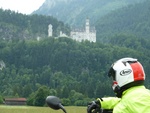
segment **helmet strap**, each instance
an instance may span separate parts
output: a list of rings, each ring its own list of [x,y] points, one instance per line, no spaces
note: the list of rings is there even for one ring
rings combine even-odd
[[[115,95],[119,98],[121,98],[122,94],[121,89],[119,85],[117,85],[114,90]]]
[[[121,98],[122,97],[122,93],[126,90],[132,87],[136,86],[140,86],[144,84],[144,81],[142,80],[140,81],[138,81],[132,82],[122,87],[121,87],[117,84],[115,87],[115,89],[113,89],[117,97]]]
[[[116,95],[116,96],[120,98],[122,95],[121,89],[117,82],[115,81],[114,80],[112,87],[114,91],[114,92]]]

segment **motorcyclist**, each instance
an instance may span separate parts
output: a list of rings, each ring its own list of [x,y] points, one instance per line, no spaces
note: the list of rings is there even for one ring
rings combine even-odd
[[[111,67],[108,73],[108,76],[112,78],[113,82],[113,83],[112,87],[116,95],[116,97],[110,97],[98,98],[97,100],[93,101],[89,104],[87,109],[88,113],[92,113],[92,110],[97,108],[98,107],[104,109],[113,109],[113,113],[150,113],[150,92],[149,90],[145,88],[144,84],[145,78],[145,73],[143,68],[140,62],[137,61],[139,60],[132,58],[122,58],[111,65]]]

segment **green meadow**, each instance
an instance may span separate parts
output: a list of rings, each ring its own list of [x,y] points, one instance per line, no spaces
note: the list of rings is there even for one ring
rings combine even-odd
[[[0,106],[0,113],[63,113],[63,111],[61,110],[54,110],[48,107],[36,107],[22,106]],[[65,108],[67,112],[68,113],[86,113],[86,107],[81,107],[71,106],[67,107],[69,106],[65,107]]]

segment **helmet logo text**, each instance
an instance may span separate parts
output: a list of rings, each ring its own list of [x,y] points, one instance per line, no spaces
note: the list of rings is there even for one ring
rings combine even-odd
[[[122,76],[124,76],[129,74],[133,71],[130,69],[125,69],[121,71],[120,74]]]

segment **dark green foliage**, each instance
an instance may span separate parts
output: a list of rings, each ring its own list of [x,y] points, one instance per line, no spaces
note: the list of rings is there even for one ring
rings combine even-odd
[[[122,8],[119,10],[114,11],[111,13],[105,16],[98,20],[96,24],[97,36],[98,37],[97,40],[105,42],[108,42],[111,37],[114,36],[114,38],[116,34],[123,34],[128,35],[135,36],[141,39],[146,38],[144,39],[149,39],[150,31],[149,33],[150,27],[150,10],[149,5],[150,7],[150,1],[145,1],[145,2],[134,5],[130,5],[126,7]]]
[[[138,38],[133,37],[134,42],[138,42],[132,46],[133,44],[128,43],[126,44],[122,43],[122,39],[125,42],[129,42],[133,38],[130,36],[126,36],[118,35],[115,42],[109,41],[114,45],[108,45],[100,43],[91,43],[87,41],[79,43],[72,40],[68,38],[60,38],[56,39],[52,38],[46,38],[42,40],[38,41],[34,40],[26,40],[14,41],[7,43],[7,41],[3,41],[3,45],[0,49],[0,58],[5,62],[6,66],[3,70],[0,71],[0,83],[2,84],[0,87],[1,94],[5,96],[16,96],[16,94],[20,97],[29,97],[28,101],[28,105],[44,106],[44,99],[49,95],[56,95],[63,99],[66,105],[70,104],[73,105],[85,105],[85,99],[104,96],[113,95],[113,92],[111,88],[111,81],[107,76],[107,72],[113,62],[118,59],[124,57],[134,57],[139,59],[142,63],[145,69],[145,73],[148,74],[150,65],[148,62],[150,61],[149,54],[149,49],[148,41],[144,40],[140,42]],[[148,83],[149,78],[147,75],[146,86],[149,87]],[[40,86],[44,85],[50,89]],[[141,44],[145,42],[145,45]]]
[[[70,103],[70,99],[68,98],[63,98],[62,100],[61,98],[63,105],[67,106],[72,105]]]
[[[29,105],[36,106],[44,106],[45,104],[45,100],[50,91],[48,87],[44,86],[40,86],[36,92],[31,94],[27,101],[28,106]]]
[[[27,39],[19,40],[23,38],[23,35],[18,35],[18,29],[22,31],[27,28],[30,32],[29,34],[43,34],[47,31],[44,26],[49,19],[49,17],[39,16],[37,15],[27,16],[19,14],[21,19],[22,16],[27,19],[29,19],[32,24],[29,30],[27,25],[21,22],[22,25],[10,19],[3,20],[4,22],[0,21],[0,24],[5,32],[0,32],[0,61],[2,60],[6,65],[0,72],[0,94],[4,97],[24,97],[28,98],[27,104],[30,105],[43,106],[45,101],[46,96],[51,95],[55,95],[61,98],[65,105],[86,105],[86,102],[93,98],[101,97],[106,96],[115,96],[111,88],[112,81],[107,77],[107,72],[113,62],[123,57],[132,57],[137,58],[143,65],[145,70],[146,76],[145,86],[150,89],[150,77],[146,75],[150,74],[149,66],[150,68],[150,44],[150,39],[145,37],[149,35],[149,32],[145,32],[144,35],[135,35],[134,33],[140,33],[140,31],[134,29],[134,32],[130,33],[124,29],[125,32],[113,33],[113,35],[109,35],[109,33],[112,33],[111,30],[121,30],[123,24],[120,24],[121,27],[116,27],[108,29],[110,27],[107,22],[113,23],[107,18],[102,24],[106,25],[107,30],[103,29],[104,31],[108,31],[108,35],[103,34],[103,32],[99,31],[97,32],[102,34],[99,34],[97,38],[99,41],[95,43],[91,43],[87,41],[79,42],[73,41],[72,39],[61,37],[62,38],[45,37],[39,41],[35,40],[34,37]],[[58,25],[57,21],[53,21],[56,32],[60,27],[61,24],[64,28],[64,24],[60,22]],[[3,39],[6,35],[10,38],[9,32],[11,34],[15,34],[11,40],[5,40]],[[2,11],[0,14],[5,14],[10,16],[14,14],[13,12],[6,11],[6,13]],[[44,24],[40,27],[35,24],[43,22],[41,21],[44,20]],[[144,29],[149,29],[146,25]],[[137,29],[140,29],[143,27],[143,23],[142,26]],[[115,26],[118,26],[117,21]],[[142,19],[138,22],[141,23]],[[33,27],[35,25],[37,29]],[[135,25],[137,26],[138,21]],[[1,15],[0,19],[2,19]]]
[[[2,96],[0,94],[0,104],[4,104],[4,100]]]
[[[53,27],[53,35],[58,37],[60,30],[68,34],[69,34],[70,30],[70,29],[68,25],[64,25],[64,23],[50,16],[34,15],[24,15],[20,13],[18,13],[8,10],[3,11],[5,10],[0,9],[0,39],[10,40],[11,39],[13,40],[34,38],[35,40],[38,37],[47,37],[48,35],[48,26],[50,23]]]

